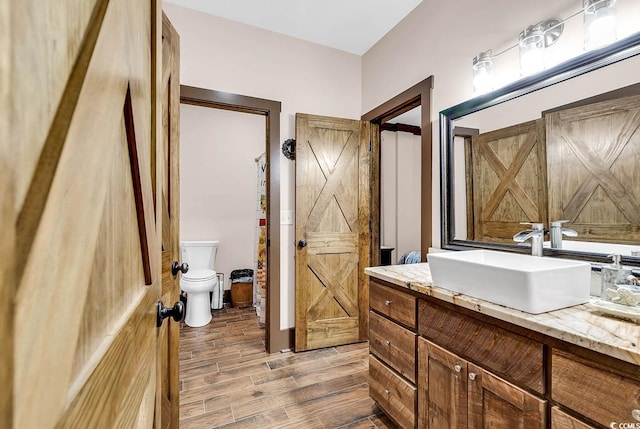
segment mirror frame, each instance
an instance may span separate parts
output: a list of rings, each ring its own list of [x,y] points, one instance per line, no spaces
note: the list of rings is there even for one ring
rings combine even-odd
[[[441,249],[452,250],[488,249],[520,253],[529,253],[529,247],[519,245],[455,239],[454,222],[454,163],[453,159],[454,139],[454,121],[465,116],[525,95],[640,54],[640,32],[602,48],[587,52],[535,75],[518,80],[504,87],[474,98],[444,110],[440,112],[440,161],[441,183]],[[544,248],[544,256],[553,256],[563,258],[580,259],[592,262],[609,262],[604,254]],[[638,258],[623,257],[623,262],[632,265],[638,265]]]

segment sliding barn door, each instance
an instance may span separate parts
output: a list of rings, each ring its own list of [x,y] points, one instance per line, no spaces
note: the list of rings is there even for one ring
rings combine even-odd
[[[472,141],[472,170],[473,239],[480,241],[513,243],[513,235],[526,228],[519,222],[541,222],[547,224],[547,204],[545,146],[544,120],[537,120],[473,136]]]
[[[546,114],[549,182],[549,220],[570,220],[569,226],[580,234],[575,240],[637,244],[640,242],[640,131],[640,96],[633,96],[583,106]]]
[[[13,345],[11,410],[7,419],[4,397],[0,404],[3,427],[24,428],[147,428],[164,426],[160,410],[156,408],[157,391],[167,375],[158,372],[158,336],[156,303],[161,297],[161,250],[162,238],[161,185],[163,181],[162,148],[160,68],[161,26],[160,1],[96,0],[60,0],[54,5],[32,0],[25,0],[0,6],[1,23],[6,23],[5,14],[9,13],[11,28],[11,100],[13,153],[2,151],[2,165],[10,158],[14,164],[14,207],[17,219],[12,317]],[[9,225],[4,210],[0,213],[5,226]]]
[[[363,121],[296,114],[296,328],[295,350],[299,351],[350,343],[366,339],[368,327],[368,282],[362,270],[369,265],[370,255],[370,145],[370,124]]]

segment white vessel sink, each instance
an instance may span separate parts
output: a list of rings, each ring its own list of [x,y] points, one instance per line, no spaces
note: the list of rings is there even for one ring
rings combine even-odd
[[[537,314],[584,303],[589,301],[591,265],[586,262],[534,256],[486,250],[465,251],[429,254],[427,255],[434,285],[463,294],[530,313]]]

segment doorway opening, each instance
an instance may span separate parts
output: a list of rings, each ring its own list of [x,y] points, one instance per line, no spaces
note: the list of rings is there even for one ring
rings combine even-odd
[[[429,248],[432,244],[432,211],[433,207],[432,194],[432,126],[431,115],[432,105],[433,75],[417,84],[363,115],[362,119],[378,125],[378,133],[372,137],[372,170],[371,179],[372,183],[371,210],[373,219],[372,226],[371,248],[372,250],[371,261],[374,266],[380,265],[386,249],[381,249],[381,132],[394,129],[390,124],[403,121],[393,121],[392,119],[411,111],[415,113],[419,106],[420,162],[420,211],[420,258],[424,263]],[[408,131],[412,133],[417,133],[416,124],[413,129],[396,126],[394,131]]]
[[[180,103],[185,104],[241,112],[263,116],[265,120],[265,149],[267,161],[266,188],[267,206],[266,211],[267,263],[268,267],[266,280],[267,300],[265,322],[265,348],[267,353],[278,351],[288,347],[289,341],[289,332],[280,330],[280,228],[278,218],[280,211],[280,164],[279,160],[280,146],[280,122],[281,102],[245,96],[207,89],[181,85],[180,90]]]

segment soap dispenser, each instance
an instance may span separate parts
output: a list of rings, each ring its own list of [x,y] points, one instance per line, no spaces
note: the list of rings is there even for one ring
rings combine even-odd
[[[621,254],[614,254],[608,256],[612,258],[612,264],[604,265],[601,269],[601,276],[602,280],[601,295],[601,300],[611,301],[611,295],[618,290],[619,286],[624,285],[629,285],[630,281],[629,279],[632,275],[632,269],[625,267],[621,264]]]

